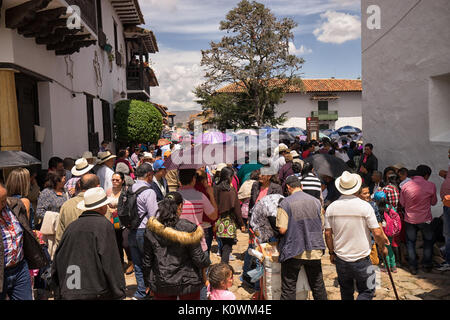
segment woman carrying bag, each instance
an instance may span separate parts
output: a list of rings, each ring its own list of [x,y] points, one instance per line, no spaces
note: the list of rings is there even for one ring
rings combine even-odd
[[[216,224],[216,236],[219,238],[223,245],[221,255],[221,262],[228,263],[230,255],[232,251],[232,247],[236,238],[236,230],[238,226],[244,233],[245,227],[242,217],[240,204],[236,190],[232,185],[234,171],[231,167],[226,167],[221,170],[219,181],[214,187],[214,194],[218,207],[219,218]]]

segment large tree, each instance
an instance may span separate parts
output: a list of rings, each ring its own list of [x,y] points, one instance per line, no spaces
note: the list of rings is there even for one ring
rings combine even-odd
[[[225,127],[232,128],[272,125],[278,125],[285,121],[285,114],[276,116],[276,105],[282,102],[283,95],[291,85],[301,86],[299,71],[304,63],[303,59],[289,53],[289,44],[294,38],[292,31],[297,25],[292,19],[286,18],[278,20],[273,13],[261,3],[242,0],[237,6],[228,13],[225,20],[220,22],[220,30],[226,31],[227,35],[222,38],[220,42],[211,42],[209,50],[202,50],[202,59],[201,64],[206,70],[206,82],[196,88],[195,93],[203,109],[211,109],[216,115],[215,121],[221,129]],[[239,92],[231,93],[221,93],[219,89],[234,82]]]

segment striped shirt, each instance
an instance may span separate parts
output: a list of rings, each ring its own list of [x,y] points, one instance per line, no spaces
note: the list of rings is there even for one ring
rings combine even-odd
[[[215,210],[211,203],[205,195],[191,187],[182,186],[178,191],[182,196],[184,201],[183,208],[180,218],[185,219],[201,227],[203,220],[203,212],[209,217]],[[204,236],[201,242],[203,251],[207,251],[207,245]]]
[[[5,207],[1,212],[0,223],[0,227],[4,249],[4,266],[8,267],[16,265],[21,262],[24,256],[23,249],[23,230],[18,220],[8,207]]]
[[[315,197],[320,200],[321,190],[321,182],[319,178],[314,174],[312,173],[307,173],[309,174],[305,177],[301,179],[302,189],[302,191],[311,195]]]

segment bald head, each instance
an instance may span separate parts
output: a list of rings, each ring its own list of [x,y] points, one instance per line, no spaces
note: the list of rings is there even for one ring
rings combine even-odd
[[[87,190],[92,188],[99,187],[100,185],[100,181],[98,177],[94,174],[88,174],[90,173],[83,175],[80,180],[80,188],[82,192],[87,191]]]
[[[0,211],[1,211],[6,207],[7,195],[7,191],[5,187],[1,184],[0,185]]]

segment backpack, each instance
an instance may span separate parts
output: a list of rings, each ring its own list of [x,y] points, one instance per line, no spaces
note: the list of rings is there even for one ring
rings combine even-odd
[[[140,193],[151,188],[147,186],[144,186],[133,192],[131,187],[125,188],[121,191],[118,202],[118,208],[117,212],[121,225],[132,230],[137,229],[145,217],[145,214],[141,219],[139,216],[137,206],[137,198]]]
[[[385,233],[388,237],[392,237],[397,235],[400,234],[401,228],[401,220],[400,216],[395,210],[393,207],[389,206],[388,211],[384,211],[384,219],[386,223],[386,224],[383,229]]]

